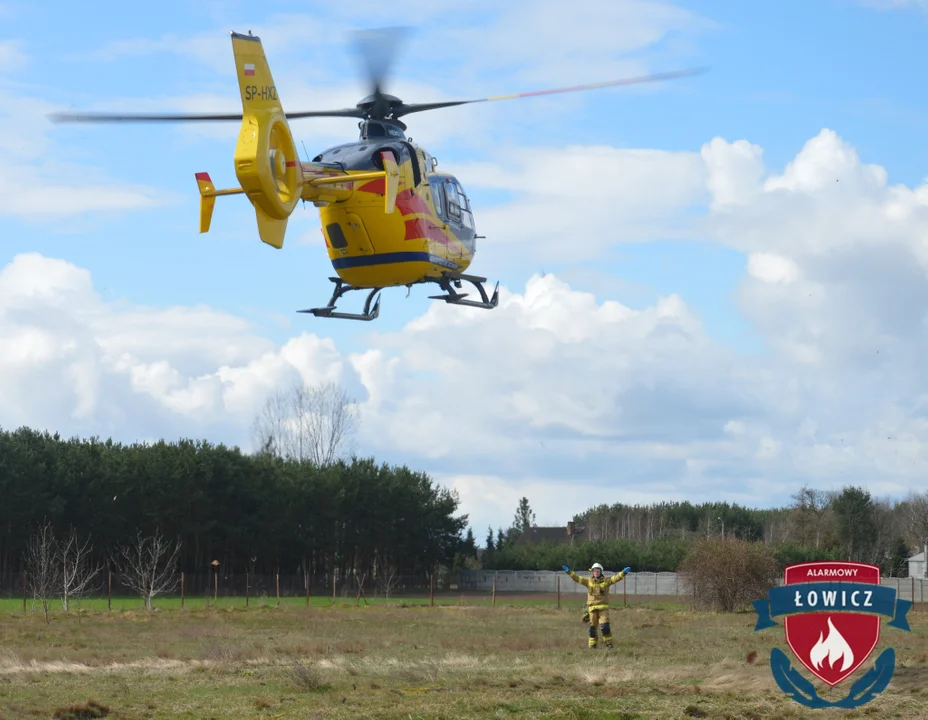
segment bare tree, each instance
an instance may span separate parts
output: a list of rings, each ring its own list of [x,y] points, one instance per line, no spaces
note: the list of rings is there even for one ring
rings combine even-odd
[[[254,421],[252,427],[253,438],[258,451],[281,457],[287,456],[290,431],[287,421],[288,415],[286,394],[278,388],[272,395],[268,397],[261,411]]]
[[[334,462],[347,452],[351,437],[357,428],[359,420],[357,409],[342,388],[331,382],[313,386],[297,383],[288,393],[278,390],[268,398],[253,425],[254,443],[260,451],[321,466]]]
[[[152,610],[152,598],[171,591],[178,585],[179,577],[176,571],[176,564],[182,545],[179,539],[172,549],[170,543],[159,533],[144,538],[140,531],[134,544],[120,547],[114,560],[118,572],[123,578],[126,584],[139,594],[144,601],[146,610]]]
[[[46,622],[49,623],[49,601],[56,591],[60,577],[60,567],[58,561],[58,545],[51,524],[46,521],[30,538],[27,545],[25,556],[25,565],[28,572],[34,598],[40,599],[44,613]]]
[[[922,546],[928,536],[928,493],[917,495],[912,493],[900,507],[901,513],[902,535],[910,545],[917,548]]]
[[[397,587],[401,578],[397,572],[395,566],[391,565],[387,565],[382,567],[377,579],[378,584],[386,599],[390,599],[392,593]]]
[[[827,492],[804,486],[792,497],[795,501],[796,520],[800,528],[800,541],[807,541],[805,530],[811,525],[815,548],[819,547],[823,528],[823,521],[831,506],[833,497]]]
[[[79,541],[76,531],[72,526],[68,538],[60,544],[58,561],[61,567],[61,586],[63,606],[65,611],[69,611],[72,600],[79,605],[80,599],[87,595],[92,588],[91,584],[94,578],[100,572],[100,567],[91,564],[92,548],[89,537],[82,545]]]

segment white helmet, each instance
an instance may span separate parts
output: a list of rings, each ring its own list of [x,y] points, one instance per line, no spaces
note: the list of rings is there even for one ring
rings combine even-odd
[[[603,566],[599,563],[597,562],[592,565],[591,570],[599,569],[602,573],[604,571]]]

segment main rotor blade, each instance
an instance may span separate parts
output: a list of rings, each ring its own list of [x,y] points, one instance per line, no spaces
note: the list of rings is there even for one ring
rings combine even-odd
[[[709,68],[695,68],[695,69],[676,71],[583,85],[554,89],[499,96],[472,100],[425,103],[404,104],[394,110],[394,117],[399,117],[413,113],[473,103],[496,101],[522,98],[570,92],[638,84],[661,81],[700,74],[707,72]]]
[[[387,27],[383,28],[358,31],[353,33],[354,43],[363,66],[367,73],[371,88],[371,94],[377,94],[381,93],[390,70],[396,59],[396,52],[403,39],[411,30],[407,27]]]
[[[172,122],[199,121],[241,121],[243,116],[242,112],[226,114],[124,114],[102,113],[69,113],[64,112],[50,114],[48,118],[54,122],[157,122],[161,121]],[[350,117],[363,118],[364,112],[358,108],[340,109],[342,110],[294,112],[286,113],[287,119],[295,119],[311,117]]]

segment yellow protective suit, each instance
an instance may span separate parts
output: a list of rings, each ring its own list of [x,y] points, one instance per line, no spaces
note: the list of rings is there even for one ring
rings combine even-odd
[[[587,606],[590,614],[589,639],[589,648],[595,648],[598,642],[597,635],[597,625],[601,629],[604,643],[608,649],[613,647],[608,607],[608,597],[609,587],[625,578],[625,573],[620,571],[608,578],[602,575],[598,579],[594,577],[581,577],[573,571],[568,571],[569,578],[588,588]]]

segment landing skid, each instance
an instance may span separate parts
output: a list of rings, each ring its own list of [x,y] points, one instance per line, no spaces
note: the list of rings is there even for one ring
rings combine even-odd
[[[488,298],[486,291],[482,285],[487,279],[481,277],[451,272],[447,272],[440,278],[429,278],[429,281],[437,283],[446,294],[435,296],[428,296],[432,299],[441,299],[450,304],[491,309],[496,308],[498,304],[498,291],[499,283],[497,282],[492,298]],[[479,291],[482,301],[466,300],[468,293],[457,293],[452,286],[461,288],[461,281],[469,282]]]
[[[341,278],[331,277],[329,279],[336,285],[327,307],[308,309],[296,311],[302,313],[310,313],[318,317],[322,317],[368,321],[374,320],[379,316],[380,304],[380,297],[378,296],[372,309],[371,302],[382,288],[358,288],[345,283]],[[359,314],[336,312],[336,303],[342,296],[348,292],[358,290],[370,290],[365,302],[363,312]]]
[[[302,313],[310,313],[318,317],[370,321],[379,317],[380,299],[378,293],[384,288],[359,288],[345,283],[341,278],[332,277],[328,278],[335,284],[335,289],[326,307],[300,310],[296,311]],[[486,282],[486,278],[447,271],[437,278],[431,277],[426,278],[412,284],[435,283],[447,294],[428,297],[443,300],[449,304],[490,309],[496,308],[498,304],[499,288],[498,281],[491,299],[481,283]],[[336,311],[336,302],[349,291],[365,290],[369,291],[362,313],[345,313]],[[460,288],[463,280],[475,286],[481,297],[481,301],[465,299],[469,293],[458,293],[454,288]],[[376,300],[372,309],[371,304],[376,295]]]

